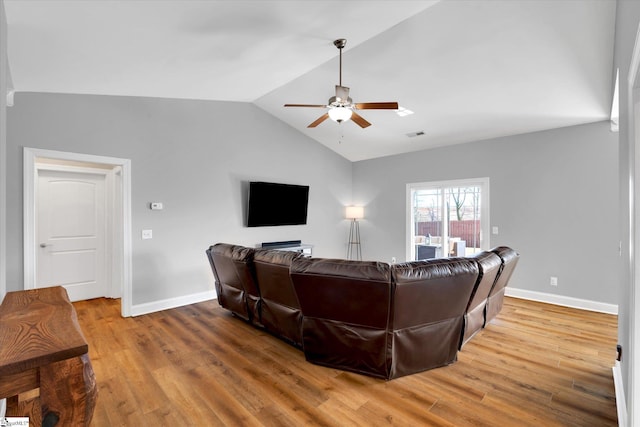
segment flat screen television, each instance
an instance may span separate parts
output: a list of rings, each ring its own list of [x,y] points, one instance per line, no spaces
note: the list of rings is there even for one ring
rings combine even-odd
[[[253,227],[270,226],[301,225],[307,223],[307,215],[309,186],[262,182],[249,182],[248,210],[247,227]]]

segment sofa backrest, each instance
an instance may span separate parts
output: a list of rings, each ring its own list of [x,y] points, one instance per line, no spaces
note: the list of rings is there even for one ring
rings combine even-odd
[[[385,328],[387,324],[391,293],[390,285],[391,277],[389,265],[385,263],[369,261],[352,261],[339,259],[299,258],[292,263],[291,274],[298,299],[305,316],[331,319],[343,322],[368,326]]]
[[[501,267],[496,281],[490,293],[492,295],[499,293],[507,286],[517,264],[519,259],[519,254],[514,250],[509,247],[501,246],[490,250],[501,258]]]
[[[228,309],[238,316],[248,321],[259,321],[258,305],[259,297],[259,292],[254,279],[253,264],[254,249],[242,246],[223,243],[219,243],[212,246],[206,251],[209,259],[216,282],[216,289],[218,301],[221,306]]]
[[[396,264],[392,266],[392,274],[395,285],[392,312],[393,350],[393,368],[391,377],[405,375],[448,364],[455,361],[462,334],[463,317],[478,277],[477,263],[467,258],[445,258]]]
[[[323,365],[384,378],[388,377],[391,356],[388,350],[388,338],[387,334],[392,293],[391,272],[389,264],[369,261],[352,261],[337,259],[298,258],[293,261],[291,268],[291,275],[294,286],[303,314],[303,347],[307,360]]]
[[[463,315],[467,306],[478,275],[478,267],[474,261],[464,258],[442,258],[395,264],[391,267],[394,281],[396,285],[394,298],[393,329],[401,329]],[[420,309],[407,311],[406,307],[415,307]]]
[[[297,346],[302,346],[301,328],[302,322],[302,316],[299,303],[290,277],[290,268],[293,261],[301,256],[299,253],[291,251],[283,251],[264,249],[256,249],[254,256],[254,264],[256,277],[262,300],[260,310],[262,323],[266,329]]]
[[[470,311],[484,303],[489,295],[493,287],[502,265],[502,259],[496,254],[489,251],[483,251],[471,257],[477,262],[479,270],[478,284],[469,302],[469,305],[466,311]]]

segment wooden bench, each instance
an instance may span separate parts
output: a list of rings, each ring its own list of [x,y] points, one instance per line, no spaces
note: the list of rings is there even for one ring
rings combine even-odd
[[[88,345],[79,326],[75,310],[69,300],[66,290],[62,286],[7,293],[0,307],[0,399],[7,398],[6,417],[30,417],[30,425],[65,426],[88,426],[91,422],[97,395],[96,380],[88,354]]]

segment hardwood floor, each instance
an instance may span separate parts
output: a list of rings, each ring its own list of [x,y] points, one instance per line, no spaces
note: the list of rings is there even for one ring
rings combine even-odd
[[[507,298],[499,316],[460,351],[457,362],[449,366],[393,380],[388,382],[306,363],[302,352],[232,316],[212,301],[133,318],[121,318],[119,300],[100,299],[74,303],[88,343],[99,390],[92,426],[147,426],[170,425],[215,426],[375,426],[379,425],[428,426],[617,426],[614,388],[611,369],[615,359],[617,317],[522,300]]]

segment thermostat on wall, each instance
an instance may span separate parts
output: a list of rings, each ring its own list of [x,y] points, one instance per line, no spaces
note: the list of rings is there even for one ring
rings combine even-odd
[[[150,209],[153,210],[162,210],[163,208],[163,203],[159,202],[151,202],[150,205]]]

